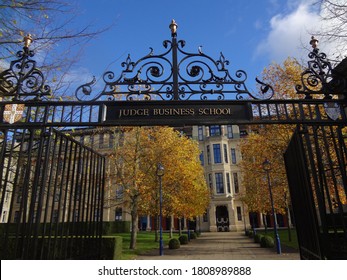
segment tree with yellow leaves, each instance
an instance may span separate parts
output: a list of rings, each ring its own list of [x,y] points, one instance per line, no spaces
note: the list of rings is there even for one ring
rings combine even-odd
[[[247,191],[243,198],[251,211],[263,213],[269,212],[271,208],[265,170],[262,169],[262,162],[267,158],[272,164],[272,168],[269,175],[273,193],[275,210],[279,213],[283,213],[287,208],[289,195],[286,174],[284,164],[283,155],[288,145],[295,127],[290,125],[270,125],[266,126],[251,126],[251,131],[248,138],[241,142],[241,146],[243,161],[241,165],[244,181]],[[325,179],[317,183],[311,178],[311,184],[316,188],[320,188],[326,198],[327,203],[323,206],[328,213],[337,211],[335,208],[343,209],[347,203],[347,198],[340,169],[339,148],[337,144],[336,136],[336,132],[332,126],[328,128],[323,126],[305,126],[305,133],[310,139],[314,154],[311,163],[312,172],[319,172]],[[299,63],[294,59],[288,59],[281,65],[274,63],[264,70],[263,75],[263,79],[266,83],[271,84],[275,92],[275,99],[288,99],[292,98],[299,99],[303,97],[296,94],[295,86],[301,83],[301,78],[303,70]],[[316,107],[314,111],[307,107],[303,107],[303,113],[309,115],[313,115],[317,114]],[[293,113],[287,107],[287,111],[283,111],[284,115]],[[325,115],[324,108],[318,108],[320,114]],[[323,96],[316,96],[316,98],[323,98]]]
[[[243,159],[241,163],[241,168],[243,175],[243,180],[247,191],[244,197],[244,201],[248,206],[250,211],[263,213],[270,212],[271,206],[269,196],[268,183],[266,173],[263,169],[262,163],[267,159],[271,162],[272,169],[269,172],[276,212],[283,213],[287,204],[284,198],[284,194],[288,192],[287,182],[285,168],[282,155],[288,144],[286,134],[290,140],[291,131],[283,126],[264,126],[255,131],[251,132],[247,138],[241,141],[241,150]]]
[[[123,138],[109,155],[110,163],[112,167],[111,175],[115,177],[115,183],[122,187],[123,191],[123,201],[126,207],[130,209],[131,219],[131,236],[130,249],[135,249],[136,245],[136,241],[138,218],[139,214],[152,215],[158,215],[159,207],[159,187],[156,169],[159,162],[165,167],[165,173],[162,184],[163,200],[163,216],[173,215],[181,217],[192,217],[202,214],[205,210],[209,202],[209,193],[204,178],[202,168],[199,161],[199,153],[198,144],[194,141],[180,134],[172,128],[166,127],[134,127],[125,129]]]
[[[265,125],[260,126],[251,126],[249,136],[241,142],[241,149],[243,160],[241,164],[241,168],[243,175],[243,181],[247,190],[243,198],[244,202],[248,205],[249,210],[262,213],[270,212],[271,208],[267,179],[265,171],[263,169],[262,164],[266,158],[271,162],[272,168],[269,174],[273,194],[274,206],[277,213],[284,213],[286,209],[288,194],[287,180],[283,158],[283,154],[287,147],[295,127],[291,125]],[[294,59],[289,58],[281,64],[274,63],[264,70],[262,79],[267,83],[272,85],[275,93],[274,99],[285,99],[298,98],[294,86],[300,82],[300,76],[303,70],[299,63]]]
[[[166,127],[155,127],[147,131],[149,135],[146,146],[154,146],[147,158],[146,164],[156,167],[157,162],[161,162],[165,169],[165,174],[162,179],[163,195],[163,215],[181,217],[192,218],[203,213],[209,202],[209,192],[203,174],[203,170],[199,160],[199,154],[198,143],[180,134],[172,128]],[[153,169],[152,175],[146,178],[151,181],[146,184],[149,189],[143,189],[142,195],[144,203],[141,204],[139,213],[158,217],[159,211],[159,198],[158,183],[156,175]]]

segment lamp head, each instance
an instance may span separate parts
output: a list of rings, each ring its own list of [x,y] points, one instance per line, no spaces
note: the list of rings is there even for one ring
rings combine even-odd
[[[164,167],[161,163],[158,163],[156,172],[158,177],[162,177],[164,174],[164,170],[165,172]]]
[[[266,171],[270,171],[272,167],[271,164],[271,162],[266,158],[264,162],[262,164],[263,170]]]

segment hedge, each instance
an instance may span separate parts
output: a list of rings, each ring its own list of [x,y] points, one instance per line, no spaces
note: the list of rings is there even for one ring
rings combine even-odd
[[[173,238],[169,240],[169,244],[167,245],[169,245],[169,249],[176,249],[180,248],[180,242],[177,238]]]
[[[274,239],[270,236],[267,235],[262,237],[260,243],[261,247],[269,248],[273,248],[275,244]]]
[[[55,238],[40,238],[29,240],[27,251],[30,259],[37,259],[41,258],[41,249],[42,251],[42,259],[74,259],[72,260],[87,259],[94,260],[98,259],[111,260],[120,259],[122,255],[122,237],[118,236],[113,237],[102,237],[101,240],[97,238],[79,238],[73,237],[63,238],[59,237]],[[21,240],[9,237],[7,240],[5,251],[4,241],[0,243],[0,258],[3,259],[13,260],[20,257],[21,248],[20,241]],[[30,253],[34,252],[37,247],[36,256],[32,256]],[[17,256],[15,250],[16,244],[17,242]],[[100,247],[100,258],[98,255],[98,250]]]
[[[181,245],[189,244],[188,243],[188,235],[186,234],[182,234],[184,235],[180,235],[178,239],[179,239]]]
[[[102,233],[104,235],[111,235],[117,233],[125,233],[130,232],[130,221],[114,221],[112,222],[103,222]]]
[[[256,233],[254,237],[255,244],[256,243],[260,243],[261,242],[261,238],[265,235],[258,233]]]
[[[39,235],[43,233],[45,228],[45,235],[49,235],[53,236],[57,233],[58,236],[62,234],[68,233],[71,236],[76,235],[80,236],[87,232],[88,235],[88,230],[93,229],[92,231],[96,230],[97,224],[96,222],[67,222],[63,223],[53,224],[45,223],[47,224],[39,223],[37,231]],[[130,232],[130,221],[115,221],[111,222],[102,222],[102,235],[113,235],[116,233],[123,233]],[[10,236],[16,234],[18,225],[15,223],[0,224],[0,234],[3,236],[6,230]],[[21,231],[22,224],[21,223],[19,231]]]

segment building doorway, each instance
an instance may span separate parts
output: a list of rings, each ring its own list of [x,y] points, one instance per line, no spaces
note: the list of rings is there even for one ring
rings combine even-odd
[[[229,216],[227,206],[223,205],[224,206],[217,206],[216,209],[216,220],[217,230],[218,232],[222,232],[229,231]]]

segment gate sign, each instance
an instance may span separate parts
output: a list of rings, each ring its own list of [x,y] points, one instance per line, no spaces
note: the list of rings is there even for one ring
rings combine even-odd
[[[109,103],[104,105],[102,118],[103,124],[116,125],[170,125],[177,126],[188,125],[229,124],[235,121],[248,123],[252,118],[251,102],[238,101],[184,101],[170,101],[166,102],[160,101],[134,101],[130,102],[123,102]]]
[[[22,117],[24,109],[24,104],[7,104],[4,109],[3,118],[4,122],[12,124],[19,121]]]

